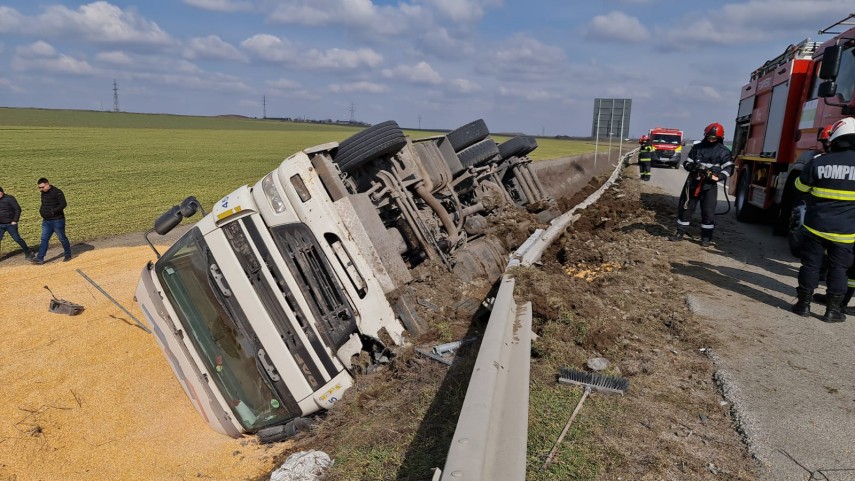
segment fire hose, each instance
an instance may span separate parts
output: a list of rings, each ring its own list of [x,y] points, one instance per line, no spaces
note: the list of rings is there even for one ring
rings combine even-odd
[[[713,180],[712,177],[718,174],[707,168],[702,169],[695,166],[690,171],[691,174],[685,183],[685,195],[686,199],[682,208],[687,209],[690,197],[690,189],[691,181],[693,177],[697,184],[694,190],[691,194],[691,197],[699,197],[702,191],[703,185],[709,179],[717,184],[719,180]],[[726,185],[723,190],[727,206],[726,210],[722,212],[715,212],[715,215],[723,215],[729,213],[731,206],[727,191]]]

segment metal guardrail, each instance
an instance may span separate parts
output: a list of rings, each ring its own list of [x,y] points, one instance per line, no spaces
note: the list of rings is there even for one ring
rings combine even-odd
[[[621,170],[635,153],[636,149],[625,154],[607,181],[584,201],[552,221],[548,230],[538,229],[511,256],[502,279],[479,351],[444,468],[435,470],[433,481],[481,481],[524,480],[526,471],[532,310],[530,301],[518,306],[513,294],[515,280],[508,272],[512,267],[523,266],[529,267],[540,259],[544,251],[571,224],[581,216],[576,212],[590,206],[615,182]]]

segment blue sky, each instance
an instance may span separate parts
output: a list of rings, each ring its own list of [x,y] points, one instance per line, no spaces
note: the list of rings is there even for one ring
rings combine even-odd
[[[651,0],[602,0],[598,2],[559,0],[157,0],[74,2],[25,0],[0,3],[0,106],[104,110],[113,109],[113,79],[118,85],[121,111],[199,115],[237,114],[261,118],[265,98],[267,116],[343,120],[354,119],[371,123],[395,120],[404,127],[449,129],[482,117],[492,131],[555,135],[590,135],[594,98],[633,98],[631,124],[627,136],[638,136],[652,126],[678,127],[697,138],[709,122],[722,122],[730,138],[741,88],[754,68],[805,38],[824,41],[816,32],[855,11],[855,0],[762,0],[706,2]]]

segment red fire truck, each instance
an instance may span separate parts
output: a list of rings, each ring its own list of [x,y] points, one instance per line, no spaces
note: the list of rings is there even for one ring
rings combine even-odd
[[[654,164],[660,165],[664,165],[676,168],[680,166],[683,132],[678,129],[657,127],[649,130],[648,137],[651,141],[656,153],[652,160]]]
[[[749,82],[742,88],[733,139],[735,170],[728,187],[729,192],[734,195],[736,218],[745,223],[775,218],[775,234],[786,235],[798,217],[798,207],[794,205],[794,183],[806,162],[822,150],[816,136],[821,128],[843,117],[855,115],[855,13],[818,32],[822,35],[834,35],[821,44],[807,39],[786,48],[782,54],[765,62],[751,73]]]

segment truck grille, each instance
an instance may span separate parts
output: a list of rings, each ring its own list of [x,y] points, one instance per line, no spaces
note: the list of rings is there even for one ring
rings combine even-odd
[[[657,156],[661,159],[670,159],[674,157],[675,151],[671,150],[657,150],[656,152]]]
[[[312,390],[317,390],[338,371],[328,353],[315,334],[305,322],[305,318],[293,302],[289,301],[290,306],[312,348],[323,366],[324,373],[321,366],[316,364],[276,295],[274,289],[262,272],[262,261],[270,270],[273,278],[282,279],[281,273],[277,272],[268,250],[259,236],[253,234],[259,232],[250,217],[227,224],[222,227],[226,237],[255,292],[286,346],[295,363],[300,369]],[[241,225],[248,230],[261,257],[257,257]],[[291,295],[286,288],[283,292],[286,298]],[[283,290],[280,285],[278,290]]]

